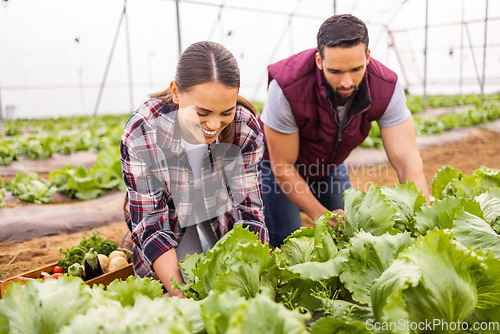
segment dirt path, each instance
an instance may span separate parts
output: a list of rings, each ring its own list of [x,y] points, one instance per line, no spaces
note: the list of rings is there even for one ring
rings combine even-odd
[[[432,183],[432,179],[438,169],[446,165],[460,170],[468,175],[474,170],[484,166],[496,169],[500,169],[500,133],[484,129],[480,130],[476,129],[471,132],[469,136],[459,142],[438,146],[421,149],[420,153],[424,164],[424,172],[429,188]],[[370,183],[375,183],[381,185],[391,186],[398,182],[397,175],[394,169],[386,163],[374,166],[365,166],[352,169],[350,173],[352,186],[367,192]]]
[[[446,165],[459,169],[468,175],[474,170],[482,166],[500,169],[500,133],[487,130],[475,130],[460,142],[427,148],[421,150],[421,155],[424,162],[424,171],[429,187],[436,170]],[[83,231],[46,236],[16,243],[10,242],[0,243],[0,281],[29,270],[57,261],[61,255],[59,249],[64,249],[78,244],[83,237],[91,237],[92,229]],[[366,166],[351,169],[351,179],[352,185],[366,192],[370,183],[391,186],[398,182],[395,170],[386,164]],[[112,239],[119,243],[127,228],[123,221],[110,221],[107,225],[98,226],[101,237]]]

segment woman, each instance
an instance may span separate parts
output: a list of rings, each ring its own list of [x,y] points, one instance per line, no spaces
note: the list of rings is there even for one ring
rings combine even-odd
[[[233,55],[220,44],[212,42],[198,42],[185,49],[179,60],[174,80],[166,90],[151,96],[130,118],[123,132],[121,143],[122,170],[127,190],[125,213],[133,242],[134,271],[140,276],[157,276],[161,281],[171,296],[184,297],[179,290],[173,290],[169,280],[173,277],[177,282],[183,282],[178,263],[186,254],[205,252],[237,223],[248,227],[258,235],[263,243],[268,242],[268,233],[264,224],[259,163],[263,153],[263,135],[255,117],[252,104],[238,95],[240,83],[239,68]]]

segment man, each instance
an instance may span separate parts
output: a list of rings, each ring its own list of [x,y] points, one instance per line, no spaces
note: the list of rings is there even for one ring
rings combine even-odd
[[[343,193],[350,185],[348,170],[343,162],[352,150],[361,144],[367,136],[374,120],[378,122],[384,147],[390,163],[396,169],[400,183],[412,180],[428,198],[428,190],[416,141],[411,113],[406,106],[404,91],[395,73],[374,59],[370,58],[369,40],[366,25],[353,15],[334,15],[325,21],[319,29],[317,37],[317,48],[304,51],[268,66],[269,82],[268,97],[260,117],[266,138],[266,152],[262,164],[262,178],[265,221],[270,233],[270,243],[274,246],[280,246],[286,237],[301,226],[300,209],[315,220],[328,210],[343,213]]]

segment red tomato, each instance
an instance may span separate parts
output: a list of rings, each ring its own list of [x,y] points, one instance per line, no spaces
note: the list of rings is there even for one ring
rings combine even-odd
[[[49,278],[59,279],[57,278],[61,276],[66,276],[62,273],[55,273],[51,275],[46,275],[42,278],[44,281]]]
[[[62,267],[56,265],[53,269],[53,271],[51,271],[55,274],[56,273],[63,273],[63,271]]]

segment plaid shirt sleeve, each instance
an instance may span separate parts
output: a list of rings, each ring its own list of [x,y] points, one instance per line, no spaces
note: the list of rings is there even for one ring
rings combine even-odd
[[[233,217],[238,217],[234,224],[242,224],[258,235],[262,243],[267,243],[269,239],[268,231],[264,222],[260,160],[261,161],[264,152],[263,133],[256,119],[251,112],[241,107],[241,119],[236,122],[236,139],[241,152],[245,169],[242,182],[246,195],[242,202],[236,204],[234,208]]]
[[[149,101],[131,116],[123,132],[121,143],[121,155],[122,171],[128,194],[130,217],[132,225],[132,239],[135,245],[134,250],[134,269],[139,276],[149,276],[153,274],[152,265],[158,257],[173,247],[177,247],[179,240],[173,232],[170,219],[171,197],[165,185],[165,181],[161,173],[155,167],[158,161],[161,161],[163,153],[157,144],[155,129],[151,122],[152,118],[159,114],[160,104],[155,104]]]

